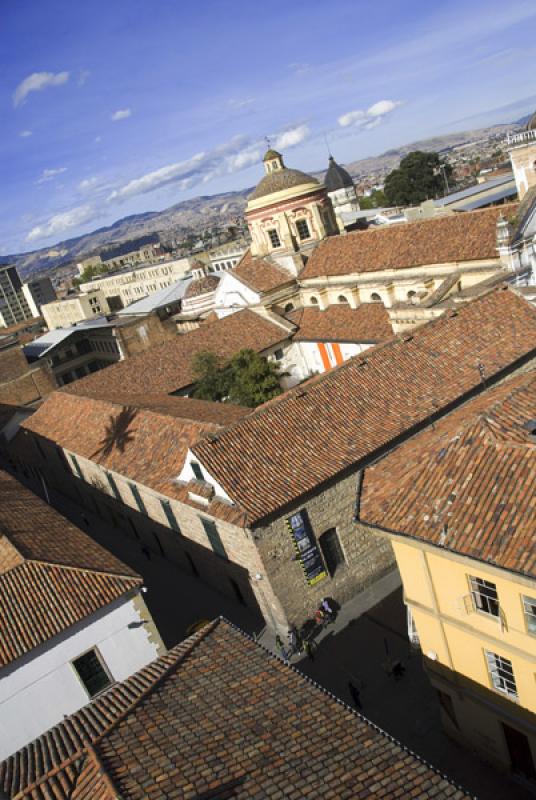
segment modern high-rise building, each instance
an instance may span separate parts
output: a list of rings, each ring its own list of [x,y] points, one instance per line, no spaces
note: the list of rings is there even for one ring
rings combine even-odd
[[[0,327],[7,327],[35,317],[39,317],[41,304],[55,299],[55,294],[49,278],[36,279],[26,284],[23,284],[15,266],[11,265],[0,265]]]

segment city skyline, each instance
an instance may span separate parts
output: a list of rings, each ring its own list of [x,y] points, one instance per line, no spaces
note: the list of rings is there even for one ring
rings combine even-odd
[[[209,15],[162,1],[156,9],[143,0],[109,6],[98,0],[82,8],[59,0],[36,7],[27,3],[3,11],[2,58],[5,78],[0,93],[4,121],[0,161],[4,178],[0,245],[2,253],[28,251],[85,233],[133,213],[160,209],[191,197],[243,188],[258,182],[265,137],[285,152],[290,165],[308,170],[321,168],[327,160],[325,136],[339,161],[357,160],[419,138],[516,118],[531,110],[534,99],[517,80],[521,58],[527,75],[536,61],[536,49],[531,41],[536,11],[530,2],[514,2],[508,8],[477,2],[468,10],[459,2],[450,2],[437,11],[420,4],[410,10],[393,1],[379,10],[341,0],[331,3],[328,19],[324,6],[276,2],[257,19],[244,3],[212,2]]]

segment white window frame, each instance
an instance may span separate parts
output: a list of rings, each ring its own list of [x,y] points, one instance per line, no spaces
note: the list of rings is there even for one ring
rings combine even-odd
[[[93,646],[84,651],[71,660],[70,664],[74,673],[80,684],[90,699],[93,699],[100,696],[104,692],[108,690],[115,682],[115,680],[97,646]],[[75,665],[75,662],[86,655],[92,652],[94,652],[99,663],[107,677],[108,677],[109,683],[98,692],[95,694],[91,695],[78,670]]]
[[[468,575],[469,585],[475,611],[479,612],[491,617],[500,619],[500,606],[496,584],[492,582],[477,576]],[[497,613],[495,613],[491,610],[493,602],[496,604]]]
[[[532,598],[526,595],[522,595],[522,599],[524,616],[528,633],[536,636],[536,598]]]
[[[514,700],[518,700],[518,694],[512,662],[508,659],[493,652],[485,650],[485,654],[490,681],[493,688],[499,692]]]

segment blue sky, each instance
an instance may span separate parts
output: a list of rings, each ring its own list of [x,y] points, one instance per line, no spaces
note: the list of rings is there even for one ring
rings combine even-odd
[[[337,160],[344,162],[380,153],[389,148],[432,135],[514,119],[536,108],[536,10],[534,0],[458,0],[439,3],[357,0],[273,0],[265,4],[233,0],[206,0],[196,3],[171,0],[0,0],[0,175],[0,254],[46,247],[140,211],[159,210],[188,197],[253,186],[260,178],[265,135],[285,154],[287,164],[306,170],[323,168],[327,160],[325,135]]]

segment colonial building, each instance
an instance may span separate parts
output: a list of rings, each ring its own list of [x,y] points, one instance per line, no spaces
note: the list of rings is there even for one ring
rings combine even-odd
[[[355,222],[356,215],[360,209],[355,186],[353,180],[348,172],[336,162],[334,158],[330,155],[328,169],[324,178],[324,184],[333,207],[339,228],[341,232],[345,230],[346,226]]]
[[[409,304],[406,327],[411,326],[411,306],[417,307],[434,295],[435,303],[498,274],[507,278],[515,268],[506,254],[498,249],[502,243],[500,223],[503,214],[516,214],[517,205],[506,205],[500,207],[414,222],[404,225],[358,231],[330,238],[320,244],[312,253],[298,279],[302,305],[323,308],[335,303],[348,303],[352,308],[363,302],[381,302],[388,308]]]
[[[528,191],[534,186],[536,186],[536,112],[530,119],[524,131],[518,133],[512,134],[507,137],[507,145],[517,187],[519,199],[522,200]]]
[[[358,521],[392,543],[404,585],[404,596],[410,612],[411,633],[420,643],[430,680],[436,688],[446,731],[497,765],[502,765],[536,786],[536,539],[533,504],[536,481],[535,419],[536,373],[532,371],[513,377],[480,395],[431,428],[411,439],[366,471],[358,501]]]
[[[141,579],[129,569],[8,474],[0,470],[0,594],[2,606],[0,617],[0,712],[0,757],[4,758],[88,703],[91,699],[116,682],[124,680],[164,651],[162,642],[141,595]]]
[[[241,259],[234,269],[225,273],[222,277],[214,296],[214,310],[220,318],[245,307],[254,308],[260,307],[273,311],[281,311],[288,312],[295,308],[298,289],[295,275],[289,270],[268,258],[254,257],[249,249]]]
[[[275,150],[269,149],[263,159],[266,174],[248,199],[245,216],[252,239],[251,252],[254,257],[271,255],[291,272],[296,273],[303,263],[296,254],[307,254],[322,240],[338,231],[334,213],[325,188],[317,179],[298,170],[286,168],[282,155]]]
[[[536,356],[536,309],[505,287],[490,292],[401,337],[392,338],[252,411],[164,395],[187,392],[196,377],[188,369],[187,353],[226,346],[230,355],[245,344],[244,330],[273,334],[270,347],[278,350],[277,336],[288,337],[288,332],[246,309],[177,339],[190,344],[160,347],[82,380],[51,396],[23,426],[13,441],[15,459],[19,440],[35,441],[34,449],[24,446],[19,460],[30,458],[54,485],[112,518],[133,536],[143,537],[167,557],[260,611],[269,626],[281,630],[308,618],[326,594],[344,603],[395,567],[390,542],[380,541],[367,530],[355,530],[355,502],[364,469],[381,455]],[[65,454],[70,473],[60,471],[57,447]],[[255,327],[241,328],[248,314],[257,317]],[[160,545],[153,539],[157,529]]]
[[[0,764],[0,793],[14,800],[89,798],[133,800],[137,798],[238,798],[245,800],[262,797],[332,797],[346,800],[364,796],[379,798],[411,797],[415,800],[471,800],[467,793],[324,689],[265,651],[248,636],[220,618],[111,690]]]

